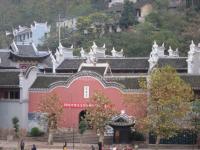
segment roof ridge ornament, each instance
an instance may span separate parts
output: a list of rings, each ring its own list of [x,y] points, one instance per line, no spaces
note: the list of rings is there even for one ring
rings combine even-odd
[[[173,56],[173,51],[170,45],[168,51],[170,57]]]
[[[115,48],[113,47],[112,51],[110,52],[116,52]]]
[[[105,50],[106,47],[105,42],[102,48],[104,48]]]
[[[49,52],[52,62],[56,62],[56,60],[51,51],[49,50],[47,51]]]
[[[12,43],[14,47],[14,51],[18,53],[19,51],[19,50],[14,40],[13,39],[13,43]]]
[[[81,48],[81,52],[80,50],[81,57],[85,57],[85,52],[82,46]]]
[[[92,49],[98,48],[97,47],[97,46],[94,40],[93,43]]]
[[[192,39],[190,46],[190,51],[192,51],[192,53],[195,49],[196,45],[195,45],[193,40]]]
[[[34,43],[32,42],[31,44],[37,56],[38,53],[38,50]]]
[[[155,39],[154,41],[153,48],[158,48],[158,45]]]

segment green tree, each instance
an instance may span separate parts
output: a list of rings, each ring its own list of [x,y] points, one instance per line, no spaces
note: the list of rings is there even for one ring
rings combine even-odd
[[[16,117],[15,116],[12,120],[13,126],[15,132],[15,136],[18,137],[19,135],[19,119]]]
[[[199,99],[195,99],[197,100],[193,101],[192,106],[192,119],[191,117],[192,124],[194,128],[196,133],[197,133],[197,141],[200,137],[200,100]],[[199,144],[198,140],[197,143],[198,144]]]
[[[133,2],[126,0],[124,4],[124,6],[122,14],[119,22],[120,26],[127,29],[130,25],[131,26],[136,23],[136,20],[134,15],[134,11]]]
[[[88,16],[82,16],[78,18],[77,25],[78,30],[82,31],[82,32],[90,27],[92,22],[91,18]]]
[[[176,70],[169,66],[166,66],[166,67],[155,69],[150,75],[149,79],[149,83],[141,82],[141,86],[146,89],[149,94],[148,106],[148,111],[147,115],[141,122],[141,123],[144,128],[153,132],[157,135],[156,145],[158,145],[160,141],[161,138],[167,138],[172,137],[177,134],[178,130],[183,128],[183,125],[187,115],[190,110],[190,101],[191,101],[193,97],[193,93],[191,87],[182,80],[177,73]]]
[[[79,124],[79,133],[81,134],[80,143],[82,143],[82,136],[84,133],[88,128],[88,124],[86,120],[84,119],[82,119]]]
[[[104,133],[106,125],[108,125],[108,124],[112,117],[115,113],[115,111],[113,109],[113,105],[112,105],[110,100],[102,93],[98,92],[96,92],[93,97],[92,97],[90,101],[90,105],[92,105],[92,107],[87,108],[85,119],[88,120],[89,125],[90,125],[96,130],[99,135],[99,142],[102,142],[103,144],[104,138]]]

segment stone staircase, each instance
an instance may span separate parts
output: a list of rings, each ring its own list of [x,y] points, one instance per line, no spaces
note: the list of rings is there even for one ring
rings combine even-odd
[[[73,132],[74,131],[69,131],[65,133],[56,133],[54,136],[54,141],[59,142],[63,141],[67,141],[67,143],[85,143],[94,144],[98,142],[98,137],[95,132],[89,130],[87,131],[82,135],[75,131]]]
[[[95,132],[91,130],[87,130],[83,135],[80,134],[76,131],[68,131],[62,132],[60,131],[54,134],[54,141],[57,142],[62,142],[67,141],[67,143],[81,143],[79,142],[86,144],[97,144],[98,142],[98,137]],[[45,136],[37,138],[34,138],[32,139],[38,141],[43,142],[47,141],[48,137],[46,134]],[[112,144],[112,137],[105,137],[105,144]]]

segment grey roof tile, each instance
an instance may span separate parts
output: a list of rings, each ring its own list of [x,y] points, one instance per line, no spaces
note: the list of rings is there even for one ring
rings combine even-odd
[[[10,46],[12,47],[10,47],[12,51],[11,50],[11,55],[17,58],[32,58],[39,59],[44,57],[48,57],[46,56],[50,55],[46,52],[42,51],[41,52],[39,51],[36,53],[32,45],[31,44],[29,45],[16,45],[18,49],[18,52],[16,52],[12,49],[14,49],[12,45]]]
[[[78,69],[81,63],[82,63],[86,60],[84,59],[65,59],[59,66],[57,69]]]
[[[139,83],[140,80],[146,80],[146,78],[144,77],[116,77],[112,76],[114,77],[105,78],[107,81],[112,82],[116,82],[123,85],[125,88],[126,89],[141,89]]]
[[[92,71],[97,73],[103,76],[106,69],[106,67],[89,67],[83,66],[85,67],[82,67],[80,71]]]
[[[168,65],[173,67],[177,69],[187,69],[187,64],[186,59],[188,58],[184,57],[180,57],[178,58],[160,58],[158,61],[158,67],[163,67]]]
[[[32,84],[31,88],[48,88],[50,84],[51,85],[53,83],[61,81],[67,81],[68,77],[69,76],[54,76],[56,75],[52,76],[47,76],[43,75],[45,76],[38,76],[34,83]]]
[[[108,63],[110,66],[111,70],[148,70],[149,66],[148,59],[147,57],[142,57],[140,58],[99,58],[97,62],[100,63]],[[85,59],[81,59],[81,58],[79,59],[66,59],[61,63],[57,69],[78,69],[81,63],[85,62]]]
[[[2,71],[1,69],[0,74],[0,87],[19,87],[19,76],[20,72],[18,71],[9,71],[7,70],[3,71],[5,70]]]
[[[186,83],[190,84],[190,86],[194,89],[200,89],[200,75],[193,75],[185,74],[181,74],[180,76]]]
[[[9,59],[10,55],[10,54],[9,50],[0,50],[0,60],[1,58],[0,64],[0,68],[15,68],[15,67],[11,65],[11,60]]]
[[[141,58],[137,57],[139,58],[110,58],[98,59],[98,62],[103,63],[108,63],[110,66],[112,70],[118,69],[123,70],[123,69],[134,70],[141,69],[148,70],[149,67],[148,58],[145,57]]]

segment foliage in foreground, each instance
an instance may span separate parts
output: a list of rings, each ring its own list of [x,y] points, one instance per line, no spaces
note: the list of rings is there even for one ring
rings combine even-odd
[[[178,133],[176,132],[184,127],[190,127],[188,123],[188,114],[191,110],[191,105],[190,101],[192,100],[193,96],[192,88],[181,79],[177,73],[176,70],[169,66],[164,67],[156,69],[150,74],[149,83],[140,83],[149,93],[148,109],[147,116],[141,121],[142,127],[148,131],[153,131],[157,136],[157,144],[159,144],[160,138],[168,138],[172,137]]]
[[[41,102],[39,104],[38,108],[41,113],[46,113],[47,115],[48,129],[49,135],[48,142],[49,144],[53,144],[53,131],[57,129],[58,128],[58,124],[61,116],[63,112],[63,105],[56,94],[52,94],[47,96],[42,97]]]
[[[85,118],[89,123],[89,125],[90,125],[96,130],[99,135],[99,141],[102,142],[103,142],[104,139],[104,135],[106,124],[107,126],[109,122],[115,113],[115,111],[113,109],[113,105],[112,105],[110,100],[102,93],[100,92],[98,92],[94,94],[90,101],[90,105],[91,103],[92,107],[87,108],[87,110]]]

